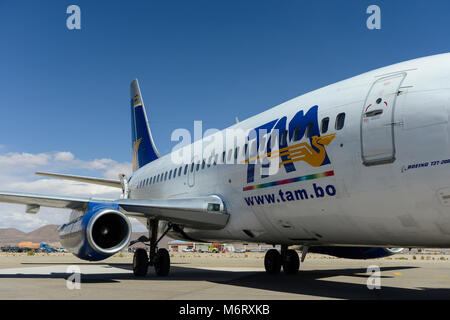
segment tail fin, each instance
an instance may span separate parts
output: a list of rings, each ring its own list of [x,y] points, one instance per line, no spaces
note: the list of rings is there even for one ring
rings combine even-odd
[[[132,138],[133,164],[133,171],[134,171],[147,164],[159,158],[160,156],[158,151],[154,143],[151,133],[142,97],[137,78],[131,82],[130,95],[131,93],[131,104]]]

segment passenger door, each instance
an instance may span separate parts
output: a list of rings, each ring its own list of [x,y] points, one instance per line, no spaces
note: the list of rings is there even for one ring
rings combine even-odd
[[[374,82],[369,92],[362,110],[361,125],[361,138],[362,158],[364,165],[369,166],[395,162],[395,145],[394,130],[395,124],[394,113],[396,100],[400,86],[406,75],[406,73],[399,74],[383,77]]]

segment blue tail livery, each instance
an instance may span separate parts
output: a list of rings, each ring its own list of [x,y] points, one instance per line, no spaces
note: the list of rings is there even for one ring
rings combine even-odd
[[[133,172],[160,157],[159,153],[154,143],[150,129],[142,97],[137,79],[132,81],[130,89],[131,99],[131,110],[132,132],[132,154]]]

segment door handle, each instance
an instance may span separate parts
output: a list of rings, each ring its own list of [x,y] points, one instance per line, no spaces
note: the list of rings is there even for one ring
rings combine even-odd
[[[401,121],[397,121],[399,122],[393,122],[385,124],[384,126],[402,126],[405,124]]]
[[[368,117],[373,117],[379,115],[380,115],[384,112],[383,111],[382,109],[378,109],[376,110],[370,111],[365,113],[365,116]]]

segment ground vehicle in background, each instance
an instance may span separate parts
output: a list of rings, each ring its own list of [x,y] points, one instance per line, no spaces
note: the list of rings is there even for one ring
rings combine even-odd
[[[56,252],[57,250],[53,248],[46,243],[44,243],[44,242],[40,244],[40,251],[43,252],[51,253],[52,252]]]

